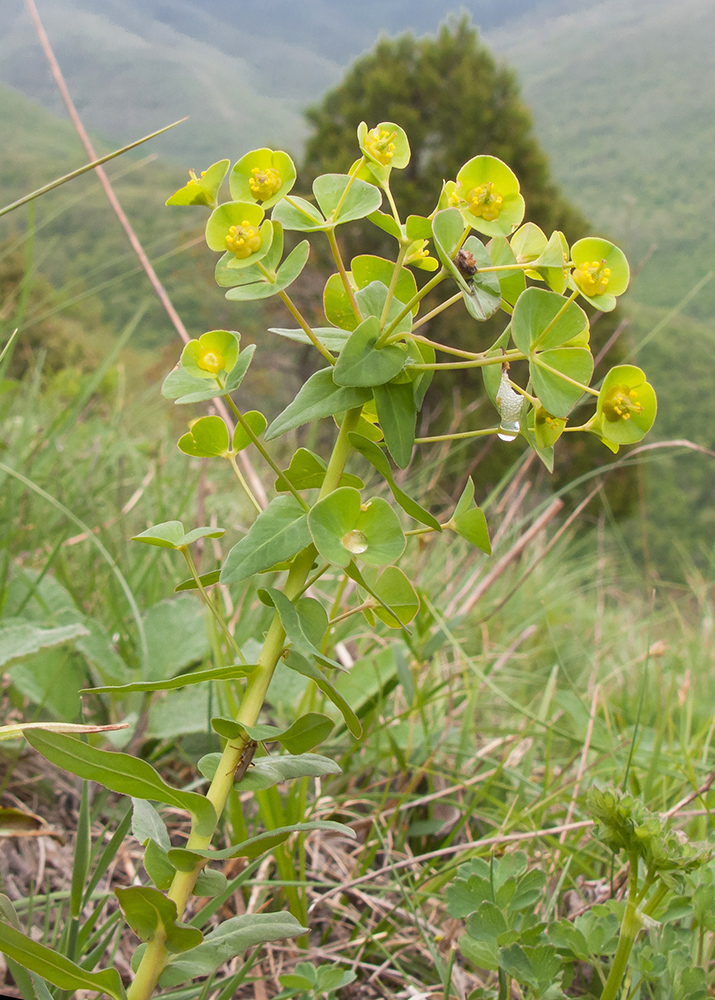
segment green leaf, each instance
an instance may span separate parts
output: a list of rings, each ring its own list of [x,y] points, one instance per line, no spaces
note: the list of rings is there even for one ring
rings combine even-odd
[[[293,834],[321,830],[334,832],[352,839],[356,838],[355,831],[350,827],[334,821],[321,820],[298,823],[265,831],[255,836],[221,850],[210,850],[174,848],[169,852],[169,857],[179,870],[192,871],[198,859],[206,858],[212,861],[227,860],[239,857],[254,858],[284,841]],[[221,754],[209,754],[200,761],[202,772],[206,776],[215,773]]]
[[[369,388],[337,386],[333,378],[333,367],[328,367],[317,372],[308,379],[295,398],[270,425],[266,433],[266,440],[271,440],[301,425],[360,406],[370,398],[371,394]]]
[[[265,299],[279,293],[291,285],[298,277],[306,265],[310,252],[310,246],[308,241],[303,241],[294,248],[277,271],[273,282],[268,276],[263,275],[260,281],[249,284],[243,284],[230,288],[225,297],[232,301],[243,301]]]
[[[319,341],[329,350],[339,352],[347,341],[350,331],[346,329],[336,329],[332,327],[312,327],[312,331]],[[312,343],[306,332],[301,329],[269,328],[267,331],[298,343],[307,344]]]
[[[349,730],[357,740],[362,736],[362,727],[357,717],[343,697],[312,662],[294,650],[290,650],[285,660],[287,666],[298,673],[311,679],[341,713]]]
[[[411,383],[393,383],[382,386],[375,386],[372,391],[375,401],[379,423],[384,434],[386,446],[396,464],[403,469],[407,467],[411,459],[414,443],[417,411]]]
[[[0,920],[0,949],[8,958],[63,990],[74,991],[79,989],[99,992],[114,997],[118,1000],[125,1000],[126,995],[118,972],[114,968],[98,972],[89,972],[67,958],[34,941],[3,920]]]
[[[491,555],[491,546],[486,518],[483,512],[473,501],[475,486],[470,476],[456,507],[454,513],[447,526],[464,538],[471,544],[485,552],[487,555]]]
[[[587,332],[589,328],[588,317],[578,305],[551,291],[530,287],[520,296],[515,308],[512,321],[512,336],[517,347],[525,354],[535,351],[544,351],[559,347]]]
[[[593,372],[594,361],[589,350],[582,348],[568,348],[564,347],[542,352],[534,357],[530,363],[530,373],[534,390],[545,409],[555,417],[567,417],[573,407],[583,394],[584,390],[580,386],[571,384],[560,377],[559,372],[586,387],[589,383]],[[547,370],[544,365],[549,366],[553,371]]]
[[[321,663],[329,668],[341,670],[342,665],[323,654],[312,641],[308,633],[310,627],[306,622],[298,609],[283,592],[272,588],[268,588],[261,591],[261,595],[266,595],[279,614],[286,635],[296,650],[308,657],[313,656]],[[327,614],[319,603],[313,599],[306,599],[312,602],[313,606],[319,608],[323,619],[321,639],[327,629],[328,619]]]
[[[220,570],[216,569],[207,573],[199,575],[199,580],[204,588],[214,585],[219,582]],[[174,588],[174,592],[177,593],[199,589],[196,580],[192,577],[179,584]]]
[[[198,835],[207,836],[212,834],[216,823],[216,817],[213,805],[202,795],[173,788],[165,782],[149,763],[126,754],[104,751],[87,745],[76,739],[57,733],[33,731],[25,733],[25,737],[34,749],[56,765],[84,779],[96,781],[112,791],[132,797],[159,801],[188,811],[196,818]]]
[[[288,490],[291,484],[295,490],[301,490],[322,487],[327,469],[327,465],[321,457],[305,448],[300,447],[292,456],[289,467],[276,481],[275,488],[279,492]],[[358,489],[362,488],[364,484],[359,477],[343,472],[340,479],[339,486],[352,486]]]
[[[408,215],[405,226],[405,234],[410,240],[432,239],[432,224],[430,218],[417,215]]]
[[[396,501],[407,514],[419,522],[432,528],[437,531],[441,531],[442,527],[435,517],[422,507],[399,488],[394,479],[389,462],[383,451],[376,443],[357,433],[351,431],[349,438],[352,447],[365,457],[383,477],[387,483]]]
[[[243,414],[243,419],[248,425],[255,437],[260,437],[267,425],[267,421],[264,415],[260,411],[252,410]],[[232,447],[235,452],[241,451],[253,443],[253,439],[245,429],[241,423],[237,423],[233,436]]]
[[[497,273],[501,293],[503,309],[505,303],[512,307],[526,288],[526,283],[523,269],[517,268],[513,271],[501,271]],[[513,249],[505,237],[495,237],[486,245],[492,264],[496,266],[503,266],[512,263],[516,263],[516,257]]]
[[[342,386],[369,386],[382,385],[396,376],[404,367],[406,359],[406,352],[403,346],[396,344],[377,349],[376,345],[381,332],[379,318],[369,315],[354,331],[344,346],[333,370],[333,378],[336,384]]]
[[[144,869],[156,888],[164,892],[169,889],[176,874],[176,869],[169,861],[167,855],[167,849],[159,846],[154,840],[150,839],[146,843],[143,861]]]
[[[15,660],[26,658],[43,649],[60,645],[90,634],[89,630],[79,622],[54,628],[44,628],[20,620],[16,622],[0,626],[0,667]]]
[[[202,527],[193,529],[188,533],[184,531],[182,521],[169,521],[152,526],[131,539],[155,546],[177,549],[192,543],[200,538],[221,538],[226,530],[209,527]]]
[[[360,255],[353,258],[351,262],[351,272],[357,289],[362,289],[376,280],[389,289],[393,277],[396,265],[394,261],[372,255]],[[394,291],[394,297],[401,303],[406,304],[417,294],[417,286],[415,278],[412,272],[403,266],[400,271]],[[423,220],[427,223],[428,231],[427,238],[431,237],[431,223],[427,220]],[[417,313],[419,305],[415,305],[413,309],[413,316]]]
[[[401,228],[392,215],[389,215],[378,210],[370,213],[367,217],[374,225],[384,231],[398,240],[401,240],[403,235]]]
[[[371,282],[363,288],[358,289],[356,293],[356,300],[362,315],[366,317],[374,317],[381,320],[388,294],[388,287],[382,282],[378,280]],[[392,324],[404,307],[400,301],[393,297],[389,305],[386,322],[386,327]],[[408,311],[397,324],[391,334],[400,333],[409,333],[412,326],[412,313]]]
[[[168,206],[182,206],[201,205],[211,207],[215,206],[219,190],[230,165],[230,160],[224,159],[213,164],[197,178],[193,172],[190,181],[177,191],[164,203]]]
[[[490,900],[486,900],[481,903],[476,911],[469,916],[466,925],[467,932],[474,940],[492,942],[496,943],[498,938],[509,929],[504,915],[499,907]]]
[[[396,566],[386,566],[382,571],[373,585],[373,592],[390,608],[389,612],[379,603],[373,610],[375,615],[391,628],[401,628],[413,620],[419,610],[420,602],[417,594],[405,573]]]
[[[299,754],[311,750],[325,740],[333,729],[333,723],[328,717],[321,714],[312,712],[298,718],[291,726],[276,738],[290,754]]]
[[[172,954],[184,952],[197,947],[203,941],[203,933],[197,928],[179,924],[176,903],[155,888],[142,886],[131,886],[126,888],[116,887],[114,891],[127,922],[136,935],[143,941],[150,941],[161,926],[165,933],[165,947]]]
[[[295,755],[271,756],[254,759],[253,763],[240,780],[235,782],[235,787],[242,791],[249,790],[264,790],[282,782],[308,776],[316,777],[342,773],[339,765],[331,759],[314,753],[303,753]],[[199,764],[200,771],[206,777],[213,777],[222,755],[210,754],[202,758]],[[218,857],[217,852],[212,852],[212,857]],[[170,858],[175,857],[175,852],[171,851]]]
[[[220,416],[211,415],[199,418],[190,425],[190,430],[179,439],[178,446],[179,450],[188,455],[195,457],[225,457],[229,450],[229,433],[225,423]]]
[[[327,321],[344,331],[352,331],[357,327],[360,320],[356,314],[340,273],[334,273],[329,276],[323,289],[323,307]],[[348,280],[352,288],[356,290],[356,284],[352,274],[348,273]],[[344,341],[340,346],[344,345]]]
[[[282,199],[275,207],[272,214],[272,221],[281,223],[284,230],[306,232],[316,232],[330,227],[321,213],[316,207],[306,200],[294,195],[289,198]]]
[[[137,692],[164,691],[177,689],[214,680],[235,680],[246,676],[257,668],[257,664],[232,664],[234,665],[197,670],[168,679],[163,679],[155,681],[140,681],[122,685],[108,686],[83,689],[82,694],[94,693],[128,694]]]
[[[357,556],[369,565],[384,565],[398,559],[405,547],[405,539],[398,519],[388,503],[380,498],[374,498],[362,505],[359,491],[343,486],[315,504],[308,515],[308,524],[315,546],[325,559],[344,568]]]
[[[244,954],[249,948],[269,942],[298,936],[308,932],[289,912],[243,914],[223,921],[218,928],[207,935],[199,946],[170,962],[158,980],[162,987],[173,987],[198,977],[211,976],[218,968],[238,955]]]
[[[332,226],[363,218],[378,209],[382,202],[382,192],[374,186],[345,174],[325,174],[318,177],[313,183],[313,193],[322,212]],[[349,185],[349,190],[345,193]]]
[[[220,871],[204,868],[198,875],[193,891],[193,895],[200,897],[214,897],[219,895],[225,891],[228,885],[228,881],[225,875]]]
[[[148,801],[137,798],[132,798],[132,834],[140,844],[145,845],[149,840],[154,841],[157,845],[165,850],[169,849],[171,845],[167,828],[158,812]]]
[[[275,497],[258,516],[246,535],[230,551],[221,570],[221,583],[235,583],[247,579],[256,573],[269,569],[278,562],[291,558],[311,543],[311,537],[308,529],[306,512],[302,505],[292,496]]]

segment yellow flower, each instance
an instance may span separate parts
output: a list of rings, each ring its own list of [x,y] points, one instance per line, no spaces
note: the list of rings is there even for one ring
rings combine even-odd
[[[586,295],[591,297],[604,294],[607,290],[612,270],[606,266],[606,260],[590,262],[583,262],[573,272],[573,279],[580,290]]]
[[[393,157],[395,150],[395,144],[392,140],[394,139],[396,133],[392,132],[376,127],[368,132],[365,141],[365,148],[368,153],[375,161],[384,166],[388,166]]]
[[[248,182],[251,193],[257,199],[261,201],[266,201],[272,197],[281,187],[283,182],[280,171],[273,167],[257,167],[251,169],[251,176]]]
[[[503,197],[490,181],[468,191],[465,198],[469,212],[476,217],[480,217],[487,221],[493,221],[498,218],[503,204]]]
[[[251,225],[247,220],[243,220],[241,225],[231,225],[225,237],[225,243],[226,249],[240,259],[246,259],[261,248],[261,236],[258,226]]]

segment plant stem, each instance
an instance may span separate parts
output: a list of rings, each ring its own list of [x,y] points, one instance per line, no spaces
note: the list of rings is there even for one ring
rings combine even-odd
[[[458,440],[471,438],[490,435],[498,433],[500,427],[494,427],[485,429],[426,437],[420,438],[416,438],[414,443],[419,444],[434,443],[453,440]]]
[[[422,326],[453,305],[462,300],[462,292],[458,292],[433,309],[414,324],[413,330]]]
[[[261,513],[263,509],[253,493],[243,475],[238,467],[235,455],[232,454],[228,456],[233,470],[241,487],[251,503],[259,514]]]
[[[439,363],[420,363],[408,365],[409,370],[423,371],[432,370],[456,370],[468,368],[482,367],[497,364],[501,365],[506,361],[512,361],[523,360],[526,356],[521,351],[508,351],[503,354],[490,357],[483,356],[472,361]],[[585,391],[589,391],[586,387],[582,387]],[[580,382],[575,384],[580,386]]]
[[[284,290],[278,293],[281,299],[308,337],[311,342],[316,348],[331,365],[335,365],[335,359],[331,352],[326,348],[315,334],[310,326]]]
[[[608,977],[601,996],[601,1000],[616,1000],[625,975],[630,954],[642,925],[637,910],[638,870],[638,854],[632,854],[630,860],[629,889],[625,912],[620,931],[617,949]]]
[[[381,336],[382,342],[378,341],[376,346],[380,347],[384,345],[389,337],[406,314],[411,311],[418,302],[447,277],[448,273],[446,268],[442,267],[432,279],[426,283],[404,307],[387,328],[383,332]]]
[[[390,305],[394,297],[395,290],[401,273],[403,263],[407,250],[407,246],[401,246],[398,255],[394,268],[386,297],[385,302],[380,320],[380,329],[383,330],[388,318]]]
[[[255,670],[248,677],[246,688],[236,719],[239,724],[250,727],[256,723],[277,664],[283,651],[286,636],[279,617],[276,613],[265,639]],[[127,992],[127,1000],[149,1000],[170,957],[164,945],[166,937],[163,927],[159,927],[148,943],[134,979]],[[235,770],[243,753],[246,741],[228,741],[206,795],[214,807],[217,826],[233,786]],[[351,449],[348,434],[357,424],[362,407],[356,407],[345,413],[334,447],[320,494],[321,499],[337,487]],[[311,544],[294,558],[283,592],[291,601],[301,592],[308,577],[316,554],[316,548]],[[167,896],[176,903],[178,917],[182,916],[192,892],[198,875],[206,862],[202,859],[190,872],[176,872]],[[214,835],[198,835],[192,824],[192,830],[186,845],[187,849],[206,850]]]
[[[353,311],[359,323],[363,319],[355,296],[355,292],[348,276],[337,241],[335,234],[334,229],[328,229],[326,233],[334,259],[344,287],[349,299]]]
[[[181,548],[189,569],[190,573],[194,580],[205,604],[213,616],[230,649],[237,655],[241,663],[246,663],[246,660],[222,616],[214,605],[201,581],[198,571],[188,545]]]

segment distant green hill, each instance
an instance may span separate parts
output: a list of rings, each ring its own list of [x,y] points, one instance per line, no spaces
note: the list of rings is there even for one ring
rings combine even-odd
[[[567,195],[593,220],[600,230],[621,242],[634,265],[648,257],[632,289],[635,300],[668,307],[679,301],[715,264],[715,57],[715,4],[710,0],[602,0],[581,11],[543,20],[533,16],[488,35],[489,43],[519,70],[525,99],[534,112],[538,137],[552,159],[554,175]],[[715,314],[715,279],[687,306],[688,314],[707,320]]]

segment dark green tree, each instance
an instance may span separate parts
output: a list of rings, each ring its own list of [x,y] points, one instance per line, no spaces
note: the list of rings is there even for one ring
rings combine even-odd
[[[381,39],[373,50],[354,62],[340,85],[326,95],[319,106],[309,109],[306,117],[314,129],[305,149],[306,180],[328,170],[345,171],[356,157],[355,130],[361,119],[370,125],[383,120],[396,121],[406,130],[413,154],[408,168],[394,175],[394,195],[407,214],[427,212],[444,179],[453,178],[463,163],[477,153],[495,155],[509,164],[518,176],[527,206],[527,218],[547,230],[561,229],[570,241],[583,236],[588,225],[580,213],[561,196],[550,177],[548,161],[534,136],[531,114],[521,99],[516,73],[496,62],[466,17],[443,24],[436,37],[417,38],[411,34]]]
[[[561,195],[550,174],[549,163],[534,134],[531,113],[522,100],[516,73],[497,62],[479,39],[467,16],[449,19],[435,36],[415,37],[411,32],[395,38],[382,38],[373,50],[355,60],[339,86],[326,94],[321,103],[305,112],[313,131],[306,146],[302,178],[304,184],[325,171],[346,172],[357,157],[356,127],[364,119],[369,127],[383,120],[401,124],[408,136],[413,155],[407,169],[394,172],[390,184],[404,220],[409,213],[425,215],[432,210],[443,180],[453,179],[464,162],[477,154],[491,154],[503,160],[516,172],[527,207],[525,221],[533,221],[548,234],[557,229],[563,231],[570,244],[591,232],[583,215]],[[458,346],[490,345],[504,326],[504,317],[497,316],[483,324],[476,324],[462,313],[448,310],[431,324],[430,335]],[[463,372],[451,399],[428,397],[427,414],[434,415],[433,430],[448,424],[455,409],[470,406],[477,393],[487,407],[476,372]],[[559,486],[601,461],[614,460],[597,442],[574,442],[563,448],[554,486]],[[392,256],[395,242],[366,222],[353,226],[342,239],[348,256],[368,251]],[[485,466],[481,455],[480,478],[495,482],[514,459],[514,451],[495,448],[492,438],[484,448],[491,453]],[[608,342],[620,320],[617,310],[601,318],[593,327],[592,343],[596,354]],[[626,496],[635,494],[629,473],[611,479],[609,493],[613,506],[622,511],[630,506]],[[616,365],[623,355],[617,342],[605,359]],[[439,288],[440,299],[452,293]],[[326,257],[323,266],[332,269]]]

